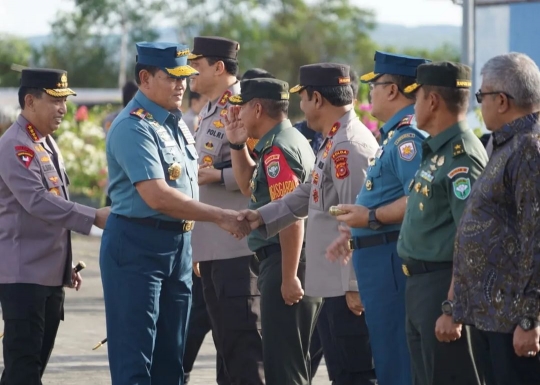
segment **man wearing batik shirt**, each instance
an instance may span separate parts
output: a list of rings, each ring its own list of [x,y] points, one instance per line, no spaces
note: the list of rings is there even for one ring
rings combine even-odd
[[[454,258],[454,289],[442,306],[443,313],[453,317],[455,322],[472,325],[478,329],[482,338],[477,348],[488,348],[487,359],[491,361],[491,374],[496,385],[531,385],[540,383],[540,344],[540,112],[540,71],[534,62],[524,54],[512,53],[495,57],[486,63],[481,72],[483,79],[481,88],[476,94],[487,128],[493,132],[494,151],[487,166],[473,188],[456,234]],[[437,336],[442,340],[446,339],[445,331],[437,329]]]

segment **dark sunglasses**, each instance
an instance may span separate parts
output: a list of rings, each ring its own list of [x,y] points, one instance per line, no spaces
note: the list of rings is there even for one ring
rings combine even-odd
[[[502,91],[480,92],[482,91],[480,90],[475,93],[476,99],[476,101],[480,104],[482,103],[484,96],[489,95],[495,95],[502,94],[506,96],[507,98],[512,99],[513,99],[513,97],[507,93]]]

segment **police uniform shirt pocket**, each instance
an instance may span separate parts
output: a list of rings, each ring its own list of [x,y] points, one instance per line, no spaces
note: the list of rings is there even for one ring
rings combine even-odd
[[[62,180],[58,175],[58,174],[55,170],[53,171],[49,171],[44,173],[45,185],[47,190],[54,195],[59,196],[63,196],[62,191],[63,184]]]
[[[201,138],[202,142],[201,151],[204,154],[208,154],[213,158],[213,162],[216,163],[221,161],[220,155],[220,151],[223,144],[222,140],[219,139],[210,135],[206,135]]]

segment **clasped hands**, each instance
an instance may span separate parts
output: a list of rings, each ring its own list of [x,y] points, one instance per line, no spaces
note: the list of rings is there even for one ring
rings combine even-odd
[[[221,220],[217,224],[236,238],[241,239],[249,234],[253,230],[257,228],[263,224],[262,219],[258,211],[252,210],[243,210],[239,211],[229,210],[225,210]]]

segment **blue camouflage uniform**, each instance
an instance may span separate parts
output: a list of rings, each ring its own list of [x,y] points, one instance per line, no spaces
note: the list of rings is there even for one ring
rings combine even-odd
[[[384,225],[376,230],[369,228],[353,228],[351,245],[354,249],[353,260],[359,289],[365,309],[366,318],[379,385],[411,385],[410,359],[405,332],[405,282],[406,278],[401,269],[401,261],[397,254],[396,247],[401,224],[395,225]],[[414,125],[414,105],[411,104],[396,113],[381,129],[381,145],[374,158],[370,162],[364,185],[357,197],[356,204],[372,209],[387,205],[409,194],[409,185],[421,161],[421,144],[425,137]],[[415,79],[417,66],[427,61],[423,59],[376,52],[374,72],[361,76],[361,82],[374,82],[383,74],[408,76]]]
[[[112,201],[111,213],[102,237],[100,263],[105,303],[110,370],[113,385],[135,384],[144,385],[157,384],[164,385],[183,384],[182,360],[190,305],[192,280],[191,235],[192,222],[175,219],[152,209],[137,192],[135,184],[153,179],[163,179],[171,187],[191,198],[198,199],[197,156],[192,135],[182,119],[180,111],[168,111],[148,98],[141,90],[135,96],[114,121],[107,136],[106,151],[110,178],[109,195]],[[180,79],[198,73],[187,65],[188,46],[165,43],[137,43],[138,63],[158,67],[170,77]]]

